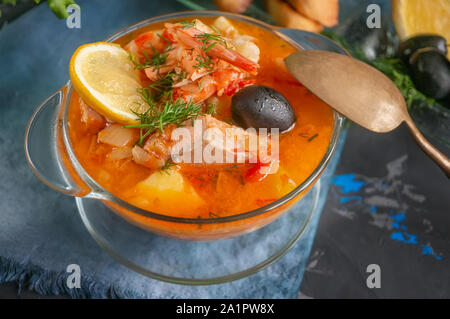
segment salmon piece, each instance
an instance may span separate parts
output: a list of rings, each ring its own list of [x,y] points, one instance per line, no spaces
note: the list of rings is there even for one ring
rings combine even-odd
[[[188,141],[182,140],[172,137],[175,149],[171,149],[171,154],[177,158],[176,162],[180,161],[186,164],[251,164],[251,167],[256,167],[254,174],[259,178],[263,178],[269,174],[275,173],[278,169],[278,158],[275,149],[272,155],[272,138],[251,132],[219,120],[209,115],[205,116],[201,116],[195,121],[193,127],[191,121],[186,122],[183,128],[188,129],[191,137]],[[194,162],[200,159],[195,157],[196,152],[195,147],[201,147],[202,158],[200,162]],[[201,127],[201,134],[194,134]]]
[[[132,148],[131,152],[132,152],[133,161],[137,164],[147,167],[151,169],[158,169],[162,168],[165,164],[166,161],[155,154],[147,152],[142,148],[137,145]]]
[[[90,132],[96,133],[105,128],[107,122],[104,117],[100,115],[100,114],[90,107],[83,101],[82,101],[80,97],[79,101],[81,113],[81,121],[85,126],[86,129]]]
[[[135,163],[145,166],[152,169],[161,169],[171,157],[171,148],[173,143],[170,138],[172,130],[177,126],[173,125],[170,125],[164,128],[164,133],[160,132],[159,130],[150,135],[143,147],[137,145],[133,147],[132,152],[133,159]]]
[[[118,147],[122,147],[129,146],[135,143],[138,139],[137,132],[135,129],[128,128],[124,128],[121,124],[112,124],[107,127],[98,133],[98,142],[108,144],[112,146]]]

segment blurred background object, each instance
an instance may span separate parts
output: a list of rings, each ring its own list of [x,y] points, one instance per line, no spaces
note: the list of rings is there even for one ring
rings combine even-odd
[[[278,25],[285,27],[305,30],[307,31],[318,32],[324,29],[322,25],[316,21],[312,20],[293,9],[288,3],[281,0],[266,0],[266,7],[268,12],[273,18]]]
[[[327,27],[331,27],[335,26],[338,22],[339,8],[339,4],[338,0],[288,0],[288,3],[300,13],[309,18]]]
[[[393,20],[399,37],[402,41],[412,36],[419,34],[438,34],[450,41],[450,1],[446,0],[392,0]]]
[[[0,0],[0,28],[6,21],[11,21],[19,16],[24,12],[45,1],[42,0]],[[49,7],[54,13],[60,19],[68,17],[68,13],[66,10],[69,5],[76,4],[74,0],[48,0],[47,3]]]
[[[0,27],[4,25],[5,23],[13,20],[18,17],[23,13],[27,11],[38,4],[33,0],[17,0],[13,1],[9,0],[0,0]]]
[[[253,0],[214,0],[215,3],[220,10],[227,11],[235,13],[241,13],[245,12],[252,1]]]

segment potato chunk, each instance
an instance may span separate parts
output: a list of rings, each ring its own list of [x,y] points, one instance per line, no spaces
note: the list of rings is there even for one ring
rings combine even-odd
[[[213,22],[213,26],[218,29],[221,33],[221,34],[226,36],[227,37],[232,37],[232,38],[238,34],[238,31],[226,17],[220,16]]]
[[[157,213],[168,214],[180,217],[187,216],[191,216],[194,212],[199,210],[205,203],[195,190],[183,177],[176,169],[168,169],[164,171],[158,171],[152,174],[146,179],[137,184],[133,191],[133,195],[130,202],[137,206]]]

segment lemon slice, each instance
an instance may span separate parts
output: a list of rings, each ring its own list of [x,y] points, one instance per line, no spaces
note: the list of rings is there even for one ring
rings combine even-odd
[[[133,63],[129,60],[129,56],[127,52],[117,44],[101,42],[81,45],[73,55],[70,62],[70,77],[76,90],[84,101],[95,110],[107,118],[116,122],[123,124],[132,124],[137,123],[136,115],[131,111],[142,112],[144,107],[143,101],[137,90],[141,87],[138,73],[135,69]]]
[[[437,34],[446,38],[450,44],[450,0],[393,0],[392,3],[394,23],[398,34],[401,40],[404,40],[412,36],[419,34]]]

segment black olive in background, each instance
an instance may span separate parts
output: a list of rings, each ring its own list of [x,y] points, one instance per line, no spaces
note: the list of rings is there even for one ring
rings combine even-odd
[[[367,21],[365,17],[362,17],[358,19],[350,19],[351,23],[345,21],[343,26],[344,30],[343,36],[346,41],[361,49],[369,60],[373,60],[380,55],[385,53],[388,48],[390,39],[387,31],[387,26],[385,25],[385,21],[382,21],[382,28],[367,28]],[[340,26],[336,27],[340,29]]]
[[[244,128],[279,128],[280,132],[288,130],[295,122],[295,114],[288,100],[279,92],[269,87],[258,85],[253,85],[244,88],[237,93],[232,98],[231,107],[232,117],[235,122],[240,126]]]
[[[447,55],[448,50],[447,47],[447,42],[445,38],[438,35],[426,34],[415,36],[410,38],[401,43],[398,49],[397,55],[406,65],[410,65],[411,61],[410,60],[412,56],[417,50],[427,48],[433,48],[437,50],[443,54],[443,55]]]
[[[421,92],[430,97],[440,100],[446,98],[450,93],[450,62],[443,53],[433,48],[419,49],[411,58],[411,65],[410,67],[415,85]]]

